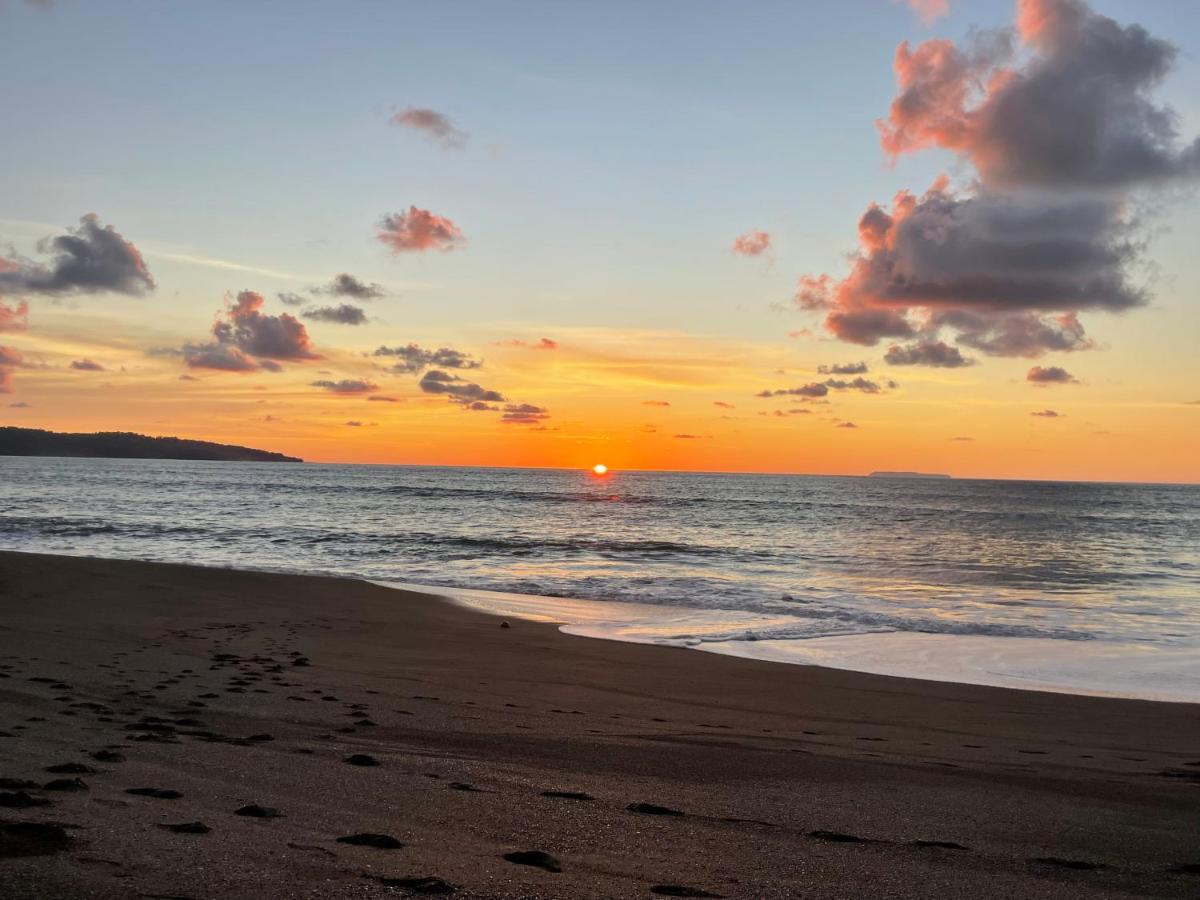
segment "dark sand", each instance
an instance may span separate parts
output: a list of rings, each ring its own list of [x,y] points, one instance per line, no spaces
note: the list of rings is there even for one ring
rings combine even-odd
[[[18,554],[0,554],[0,869],[0,896],[7,898],[253,898],[421,896],[453,885],[461,897],[1195,897],[1200,895],[1200,707],[922,682],[564,636],[551,626],[499,620],[432,599],[352,581]]]

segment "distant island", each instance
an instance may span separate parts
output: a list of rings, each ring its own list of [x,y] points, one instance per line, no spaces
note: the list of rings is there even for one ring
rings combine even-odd
[[[940,473],[926,473],[906,471],[876,471],[871,473],[868,477],[875,478],[892,478],[915,479],[950,479],[952,476]]]
[[[286,462],[298,463],[304,460],[278,453],[239,446],[170,437],[151,437],[133,433],[118,432],[84,433],[60,433],[43,430],[13,427],[0,427],[0,456],[78,457],[223,461]]]

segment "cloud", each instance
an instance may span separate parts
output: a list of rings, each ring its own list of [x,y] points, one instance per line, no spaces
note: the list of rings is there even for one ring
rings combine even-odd
[[[812,382],[798,387],[772,390],[766,389],[757,393],[755,396],[763,398],[782,396],[799,396],[809,398],[818,398],[826,396],[829,392],[829,388],[826,384],[819,382]]]
[[[1120,312],[1146,303],[1146,291],[1131,284],[1130,271],[1141,254],[1119,197],[1074,195],[1060,198],[982,190],[972,195],[954,195],[941,178],[922,197],[900,191],[890,211],[873,203],[859,222],[859,248],[846,279],[810,290],[809,308],[827,307],[826,327],[841,339],[871,346],[884,337],[913,337],[920,331],[935,334],[940,327],[964,328],[986,352],[1005,353],[1005,340],[996,338],[1022,324],[1031,341],[1039,324],[1052,341],[1062,341],[1061,328],[1037,316],[1054,313],[1074,315],[1080,308]],[[1069,330],[1077,333],[1073,343],[1083,342],[1082,327],[1072,318]]]
[[[1121,313],[1147,304],[1150,291],[1135,278],[1145,261],[1149,210],[1132,192],[1200,176],[1200,138],[1183,145],[1177,137],[1175,111],[1154,102],[1153,93],[1175,62],[1176,49],[1136,25],[1123,26],[1089,9],[1081,0],[1020,0],[1016,28],[975,33],[960,45],[943,39],[898,47],[894,64],[900,88],[880,129],[883,150],[891,157],[932,147],[956,151],[977,175],[956,192],[942,176],[921,196],[902,190],[889,205],[871,204],[858,222],[859,248],[844,279],[820,275],[802,277],[794,301],[801,310],[824,312],[826,329],[843,340],[870,346],[887,337],[940,341],[944,332],[962,345],[989,355],[1032,358],[1048,353],[1094,349],[1077,314],[1085,310]]]
[[[486,389],[477,384],[467,382],[459,377],[440,370],[431,369],[427,371],[418,383],[418,387],[426,393],[447,395],[449,399],[469,407],[474,403],[484,404],[505,402],[505,397],[498,392]]]
[[[432,366],[442,369],[456,369],[461,370],[482,368],[483,362],[455,349],[444,347],[433,350],[425,349],[414,342],[407,345],[391,347],[381,345],[372,354],[373,356],[394,358],[399,360],[391,366],[391,371],[398,374],[412,374]]]
[[[359,325],[368,321],[364,309],[345,302],[335,307],[331,306],[310,308],[302,312],[303,317],[311,320],[331,323],[351,325]]]
[[[975,360],[963,356],[957,348],[938,341],[928,341],[906,345],[891,345],[885,355],[885,361],[891,365],[918,365],[942,368],[955,368],[975,365]]]
[[[386,215],[380,223],[377,234],[378,240],[391,248],[394,253],[409,252],[423,252],[428,250],[451,251],[461,246],[465,239],[460,229],[450,220],[410,205],[409,211]]]
[[[14,369],[23,365],[23,355],[14,348],[0,345],[0,393],[12,393],[13,387],[12,375]]]
[[[997,317],[976,316],[962,311],[951,311],[934,316],[935,322],[952,325],[958,329],[958,342],[991,355],[1000,356],[1035,358],[1047,352],[1069,352],[1093,349],[1097,343],[1087,337],[1075,311],[1046,317],[1031,313]]]
[[[361,421],[351,420],[344,423],[347,427],[362,427],[363,423]]]
[[[28,305],[26,301],[21,301],[10,307],[6,305],[2,297],[0,297],[0,332],[11,332],[22,331],[27,328]],[[1,274],[4,269],[0,269]]]
[[[32,408],[30,403],[23,401],[20,401],[8,404],[10,408],[19,409]],[[0,393],[6,392],[2,390],[3,379],[3,375],[0,373]]]
[[[770,254],[770,236],[767,232],[752,230],[737,237],[731,247],[732,252],[739,255],[750,257],[757,257]]]
[[[817,369],[818,373],[822,374],[851,375],[864,374],[868,372],[868,365],[864,362],[842,364],[820,365]]]
[[[829,378],[823,382],[812,382],[792,388],[768,389],[758,392],[755,396],[762,398],[785,396],[796,396],[808,399],[822,398],[828,395],[830,391],[855,391],[871,394],[882,393],[882,388],[878,383],[860,376],[850,380]],[[899,385],[889,380],[887,387],[895,389]]]
[[[343,379],[338,381],[328,380],[319,380],[312,382],[310,386],[322,388],[334,394],[345,395],[361,395],[377,390],[378,386],[370,381],[350,379]]]
[[[211,342],[206,344],[195,345],[190,344],[183,347],[182,354],[186,365],[191,368],[208,369],[222,371],[249,372],[260,370],[260,362],[235,346],[225,343]],[[277,371],[279,367],[275,366],[273,370]]]
[[[1151,95],[1174,65],[1177,48],[1137,25],[1123,26],[1095,12],[1080,0],[1020,0],[1016,32],[995,33],[962,49],[947,41],[928,41],[911,50],[906,41],[897,50],[895,67],[900,89],[886,120],[879,124],[884,149],[892,156],[935,146],[966,156],[989,184],[1015,186],[1109,188],[1200,175],[1200,140],[1180,147],[1174,110],[1154,103]],[[1014,37],[1026,51],[1018,57],[1014,51]]]
[[[717,400],[718,401],[713,401],[713,405],[720,408],[731,409],[736,408],[734,404],[723,401]]]
[[[837,379],[828,379],[823,383],[831,389],[842,391],[849,390],[872,394],[880,393],[882,389],[878,383],[862,377],[857,377],[851,380]],[[895,382],[889,382],[888,386],[893,388],[897,386]]]
[[[178,380],[185,381],[196,381],[201,380],[196,377],[189,374],[185,373],[178,376]]]
[[[671,405],[670,401],[656,400],[648,400],[642,401],[642,405],[657,407],[670,407]]]
[[[924,24],[928,25],[949,13],[949,0],[906,0],[907,5],[920,19]]]
[[[294,317],[286,313],[275,316],[264,314],[261,310],[265,300],[260,293],[244,290],[231,302],[227,300],[226,308],[211,328],[215,341],[202,344],[187,344],[181,352],[188,367],[243,372],[260,370],[277,371],[281,369],[277,361],[298,361],[317,360],[323,358],[313,350],[305,326]]]
[[[441,113],[427,108],[409,107],[403,111],[395,113],[389,120],[391,124],[417,130],[447,148],[460,148],[465,145],[467,135],[455,127],[449,119]]]
[[[554,350],[558,349],[558,342],[552,339],[543,337],[532,343],[519,339],[514,339],[510,341],[501,343],[506,343],[511,346],[524,347],[535,350]]]
[[[707,436],[684,433],[672,435],[675,439],[694,440],[703,439]]]
[[[403,402],[402,400],[394,397],[382,395],[372,395],[367,398],[368,401],[379,402],[385,402],[392,403]]]
[[[548,409],[523,402],[522,404],[506,404],[500,422],[510,424],[536,424],[550,417]]]
[[[1030,415],[1035,417],[1050,418],[1066,417],[1053,409],[1043,409],[1045,410],[1031,412]]]
[[[69,364],[71,369],[79,371],[106,371],[104,366],[88,358],[73,361]]]
[[[1026,380],[1036,385],[1043,386],[1053,384],[1077,384],[1078,380],[1066,370],[1060,367],[1054,366],[1045,367],[1039,366],[1034,366],[1027,371]]]
[[[849,421],[844,421],[837,424],[836,427],[840,428],[849,429],[854,429],[859,427],[853,422]]]
[[[154,290],[155,283],[138,249],[124,238],[110,225],[102,225],[96,215],[88,214],[81,218],[79,226],[66,234],[44,239],[38,244],[38,251],[51,257],[47,263],[41,263],[22,258],[0,259],[0,294],[14,293],[53,296],[110,292],[136,296]]]
[[[320,293],[335,296],[344,296],[362,300],[378,299],[387,295],[387,291],[378,283],[366,283],[347,273],[338,273],[328,285],[312,289],[314,293]]]
[[[308,303],[309,299],[302,295],[292,292],[279,292],[276,297],[285,305],[290,306],[302,306]]]

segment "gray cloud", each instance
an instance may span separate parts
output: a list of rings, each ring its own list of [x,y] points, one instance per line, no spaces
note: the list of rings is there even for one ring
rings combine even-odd
[[[309,302],[308,298],[300,294],[292,292],[279,292],[276,297],[285,305],[290,306],[303,306]]]
[[[501,422],[511,424],[536,424],[550,417],[549,411],[545,408],[526,403],[520,404],[507,404],[504,408],[501,418]]]
[[[918,365],[941,368],[954,368],[970,366],[975,364],[974,360],[963,356],[957,348],[938,341],[927,341],[906,345],[891,345],[885,355],[885,361],[891,365]]]
[[[1063,368],[1055,366],[1044,367],[1040,366],[1034,366],[1027,371],[1026,380],[1037,385],[1064,384],[1073,384],[1078,383],[1076,378]]]
[[[1024,0],[1016,32],[1028,53],[1014,60],[1012,32],[995,33],[987,42],[961,49],[943,42],[930,42],[910,51],[906,43],[899,48],[896,66],[902,87],[882,128],[884,148],[894,154],[936,145],[967,156],[988,183],[1012,186],[1113,188],[1200,174],[1200,140],[1180,147],[1174,110],[1155,103],[1151,96],[1175,63],[1177,48],[1136,25],[1122,26],[1078,0]]]
[[[505,401],[505,397],[498,392],[486,389],[476,383],[469,383],[457,376],[438,370],[428,370],[418,383],[418,387],[426,393],[447,395],[449,399],[464,405],[475,403],[499,403]]]
[[[819,365],[817,371],[821,374],[846,375],[855,375],[866,374],[868,371],[868,365],[864,362],[824,365]]]
[[[1064,417],[1063,414],[1051,409],[1043,409],[1045,410],[1031,412],[1030,415],[1035,417],[1050,418],[1057,418]]]
[[[812,382],[798,387],[772,390],[768,389],[758,392],[755,396],[762,398],[785,396],[799,396],[809,398],[818,398],[826,396],[829,392],[829,388],[826,384],[819,382]]]
[[[310,320],[331,323],[351,325],[359,325],[367,322],[367,317],[363,309],[347,303],[336,306],[316,307],[305,310],[300,314],[305,318]]]
[[[483,362],[455,349],[444,347],[433,350],[423,348],[414,343],[403,346],[380,346],[373,352],[372,356],[391,358],[398,360],[391,367],[391,371],[400,374],[413,374],[429,367],[464,370],[482,368]]]
[[[79,371],[106,371],[104,366],[88,358],[73,361],[69,364],[71,369]]]
[[[443,114],[428,108],[409,107],[403,111],[395,113],[390,119],[391,124],[409,128],[421,132],[444,147],[451,148],[460,148],[465,145],[467,135],[454,126],[450,119]]]
[[[153,290],[155,283],[137,248],[109,226],[102,225],[96,215],[90,214],[81,218],[79,226],[66,234],[44,239],[38,245],[39,252],[50,256],[49,262],[41,263],[19,257],[6,259],[0,256],[0,293],[35,294],[54,296],[110,292],[131,295],[141,295]]]
[[[366,394],[376,390],[378,386],[367,380],[343,379],[338,381],[328,380],[319,380],[312,382],[310,386],[321,388],[335,394],[350,395]]]
[[[366,283],[348,273],[338,273],[328,285],[312,289],[314,293],[320,293],[335,296],[343,296],[363,300],[377,299],[386,296],[387,292],[382,285],[375,283]]]
[[[317,360],[323,358],[313,350],[305,326],[294,317],[286,313],[274,316],[261,312],[264,301],[262,295],[252,291],[241,291],[233,302],[228,302],[224,314],[212,327],[213,342],[185,345],[181,352],[188,367],[241,372],[263,370],[275,372],[281,369],[277,360],[292,361]]]
[[[1022,0],[1016,29],[976,34],[961,46],[941,39],[899,48],[894,62],[901,89],[880,127],[884,149],[893,156],[935,146],[961,153],[979,175],[956,193],[940,178],[922,197],[902,190],[889,209],[872,204],[859,220],[859,249],[845,279],[806,275],[794,299],[801,310],[825,312],[825,327],[842,340],[871,346],[885,338],[919,338],[922,343],[941,340],[943,332],[959,344],[989,355],[1034,358],[1048,352],[1071,352],[1095,348],[1078,317],[1080,311],[1123,312],[1145,305],[1151,296],[1139,277],[1151,228],[1133,193],[1168,181],[1200,178],[1200,138],[1184,145],[1178,139],[1175,113],[1151,96],[1175,61],[1175,48],[1136,25],[1123,26],[1091,10],[1082,0]]]

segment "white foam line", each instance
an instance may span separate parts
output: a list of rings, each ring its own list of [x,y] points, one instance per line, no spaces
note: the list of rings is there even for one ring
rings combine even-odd
[[[436,595],[471,608],[497,615],[559,625],[565,634],[626,642],[690,647],[704,651],[766,661],[817,666],[914,679],[1084,695],[1192,703],[1200,702],[1200,655],[1194,647],[1146,643],[884,631],[860,631],[785,639],[727,640],[722,636],[789,627],[797,618],[728,610],[710,610],[614,601],[583,600],[470,589],[378,582],[383,586]]]

